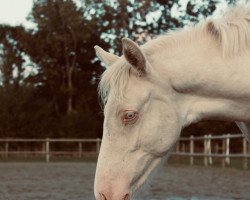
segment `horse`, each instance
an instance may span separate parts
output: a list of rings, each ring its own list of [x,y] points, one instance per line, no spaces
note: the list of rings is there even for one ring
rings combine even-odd
[[[99,58],[107,67],[101,77],[98,90],[104,105],[103,137],[95,175],[94,193],[97,200],[130,200],[156,169],[163,164],[180,136],[182,128],[202,120],[214,120],[235,121],[249,142],[250,134],[250,9],[245,7],[235,7],[226,12],[221,18],[209,18],[195,26],[180,30],[176,30],[168,34],[160,36],[140,46],[133,41],[127,38],[122,39],[123,56],[118,56],[105,51],[99,46],[94,47]]]

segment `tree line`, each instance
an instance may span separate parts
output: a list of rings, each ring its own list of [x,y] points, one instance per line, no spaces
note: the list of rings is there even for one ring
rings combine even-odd
[[[118,55],[121,50],[121,38],[128,37],[136,41],[140,44],[151,38],[164,33],[171,29],[180,28],[191,22],[195,23],[213,13],[221,1],[215,0],[203,1],[191,0],[184,6],[176,0],[155,0],[151,1],[141,0],[112,0],[108,1],[94,0],[34,0],[32,10],[27,17],[29,21],[33,23],[33,28],[0,24],[0,133],[0,137],[5,138],[13,137],[28,138],[62,137],[89,138],[101,137],[103,116],[99,103],[97,92],[98,79],[105,69],[97,59],[93,47],[98,45]],[[187,134],[195,130],[215,132],[220,130],[227,131],[236,128],[230,123],[223,123],[211,124],[204,122],[184,130]],[[229,4],[236,2],[230,0],[225,0]]]

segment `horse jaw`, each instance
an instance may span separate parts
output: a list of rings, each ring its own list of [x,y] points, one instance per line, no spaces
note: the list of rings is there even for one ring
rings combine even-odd
[[[101,152],[98,159],[98,163],[96,171],[95,184],[95,195],[97,200],[102,200],[102,194],[105,194],[105,197],[109,200],[123,200],[122,197],[128,194],[131,199],[135,194],[146,182],[151,177],[153,173],[160,165],[165,159],[162,157],[154,156],[147,152],[143,151],[139,149],[130,151],[128,151],[122,155],[118,156],[117,153],[112,153],[108,150],[105,151],[105,144],[103,144]],[[113,160],[107,159],[109,156]]]

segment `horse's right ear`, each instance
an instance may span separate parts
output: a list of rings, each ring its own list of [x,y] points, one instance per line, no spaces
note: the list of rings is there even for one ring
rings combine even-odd
[[[146,73],[146,60],[144,55],[140,48],[136,43],[131,40],[127,38],[123,38],[122,40],[123,48],[123,53],[125,58],[128,62],[139,74],[140,75],[142,75]]]
[[[113,64],[119,57],[120,56],[117,56],[108,52],[105,51],[100,47],[96,45],[97,46],[94,46],[96,53],[99,59],[107,66],[109,66]]]

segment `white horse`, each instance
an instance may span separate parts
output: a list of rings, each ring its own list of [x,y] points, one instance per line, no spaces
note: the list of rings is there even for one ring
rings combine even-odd
[[[105,104],[104,112],[105,118],[103,128],[103,138],[96,171],[95,184],[95,195],[97,200],[129,200],[138,189],[147,179],[157,166],[164,161],[179,137],[182,129],[189,124],[205,119],[214,119],[236,121],[244,135],[249,139],[250,123],[250,9],[237,7],[229,11],[219,20],[208,20],[195,27],[180,31],[152,40],[141,46],[126,38],[122,39],[123,49],[123,56],[119,57],[109,53],[97,46],[95,48],[98,56],[108,67],[101,79],[99,87],[100,94]]]

